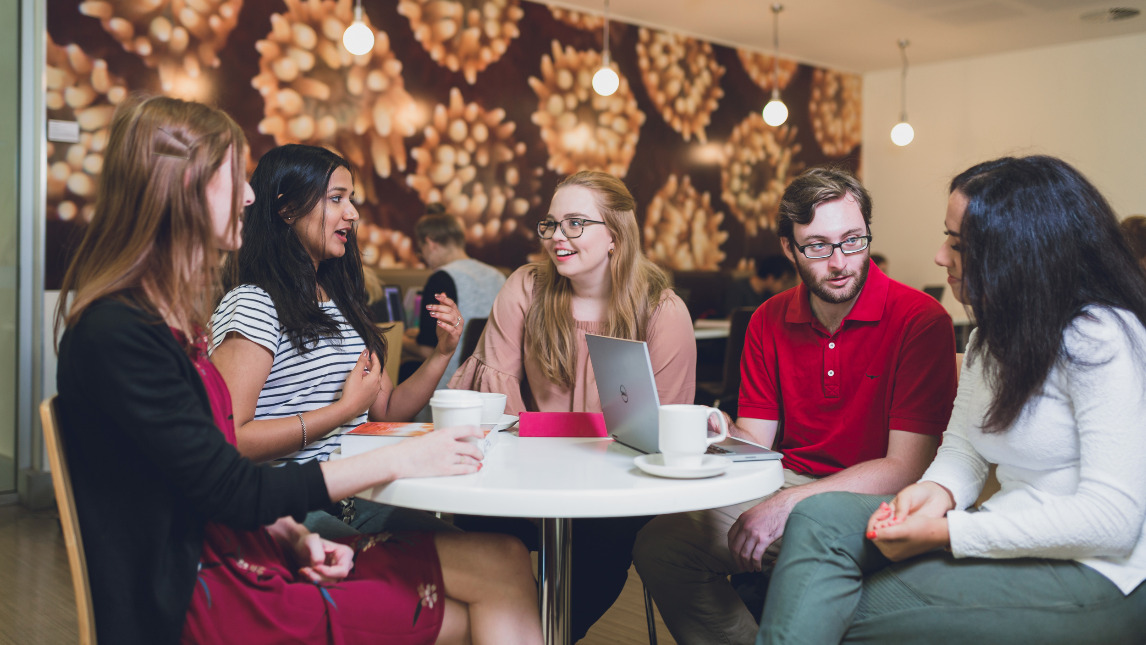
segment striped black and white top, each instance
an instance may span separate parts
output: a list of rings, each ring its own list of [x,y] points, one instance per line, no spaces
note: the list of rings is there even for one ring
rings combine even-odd
[[[260,288],[252,285],[241,285],[226,294],[212,316],[212,349],[218,345],[228,333],[236,332],[270,351],[274,357],[271,371],[258,397],[254,420],[282,418],[328,406],[340,398],[345,379],[353,368],[365,345],[359,334],[352,328],[332,301],[320,303],[324,311],[339,323],[340,338],[323,338],[305,354],[297,353],[279,323],[276,310],[269,294]],[[297,452],[277,460],[278,463],[326,460],[341,447],[341,434],[368,420],[367,413],[363,413]]]

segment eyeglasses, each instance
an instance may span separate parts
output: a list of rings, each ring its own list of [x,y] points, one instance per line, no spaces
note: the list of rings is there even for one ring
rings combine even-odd
[[[867,249],[872,238],[871,234],[863,236],[851,236],[838,243],[814,242],[803,246],[792,243],[807,259],[821,259],[830,257],[836,248],[840,249],[841,253],[848,255],[854,254]]]
[[[579,238],[583,234],[585,226],[596,224],[604,224],[604,222],[579,218],[569,218],[559,221],[551,219],[542,220],[537,225],[537,233],[541,239],[551,239],[559,225],[566,238],[571,239]]]

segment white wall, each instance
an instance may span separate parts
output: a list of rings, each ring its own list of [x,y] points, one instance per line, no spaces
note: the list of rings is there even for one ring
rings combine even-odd
[[[1063,158],[1086,174],[1104,194],[1120,216],[1146,212],[1146,35],[1136,35],[909,68],[907,113],[917,135],[913,144],[899,149],[890,142],[889,133],[900,114],[900,69],[865,74],[862,173],[864,182],[874,196],[873,249],[890,256],[892,277],[914,286],[944,283],[945,274],[930,261],[941,242],[948,181],[956,174],[978,162],[1006,155],[1049,154]]]

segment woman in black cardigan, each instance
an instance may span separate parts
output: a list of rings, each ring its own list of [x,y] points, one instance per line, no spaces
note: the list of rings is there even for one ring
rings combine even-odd
[[[218,641],[393,642],[540,642],[541,633],[530,563],[520,542],[500,536],[465,534],[419,534],[363,536],[342,543],[323,540],[296,523],[308,511],[398,477],[475,473],[482,454],[464,439],[474,432],[451,428],[345,460],[279,468],[254,465],[235,451],[230,399],[224,383],[203,353],[207,318],[217,290],[218,252],[238,248],[241,209],[254,198],[244,178],[245,138],[225,113],[194,103],[157,97],[129,99],[115,114],[105,157],[94,216],[64,280],[58,318],[67,326],[60,343],[57,410],[71,468],[101,643],[153,643]]]

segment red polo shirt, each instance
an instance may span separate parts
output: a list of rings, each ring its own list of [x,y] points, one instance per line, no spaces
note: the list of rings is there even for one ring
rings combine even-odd
[[[861,294],[835,334],[830,334],[815,318],[809,304],[809,291],[804,284],[769,299],[752,315],[742,356],[739,416],[780,421],[780,444],[785,467],[803,474],[826,476],[864,461],[886,456],[889,429],[939,436],[947,425],[956,391],[955,345],[952,320],[935,298],[888,278],[872,263]]]

